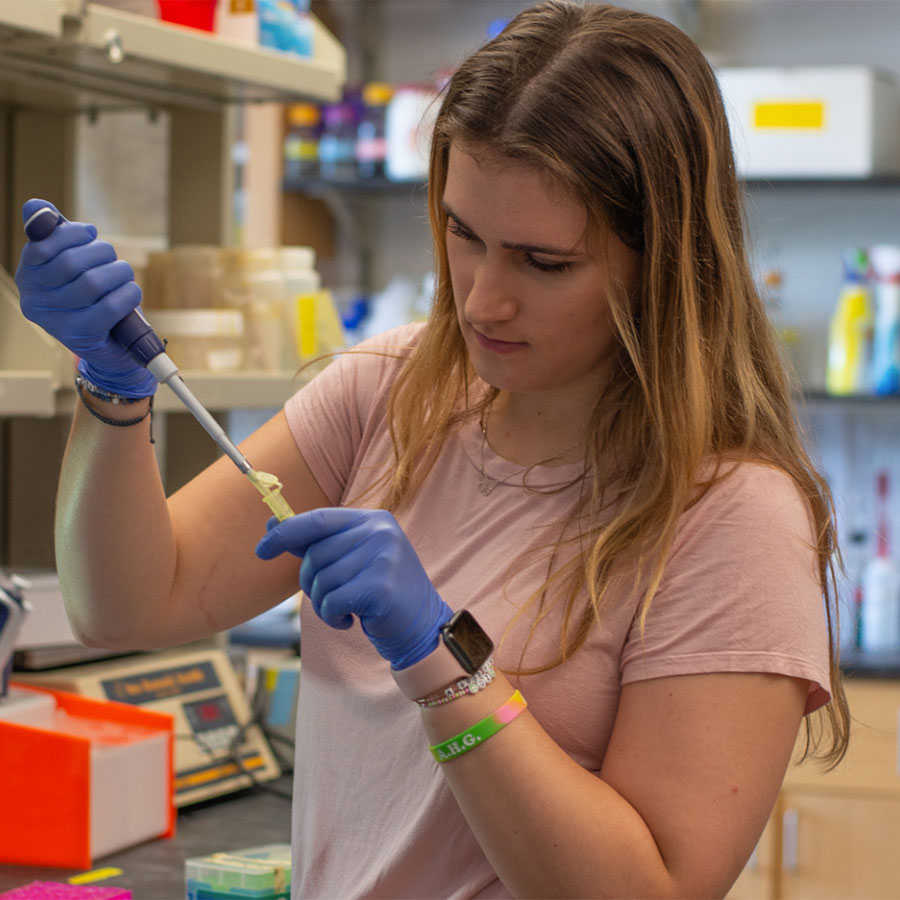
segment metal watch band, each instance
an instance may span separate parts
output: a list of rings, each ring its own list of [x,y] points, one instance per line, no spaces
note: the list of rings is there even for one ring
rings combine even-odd
[[[392,676],[400,689],[409,699],[414,700],[426,697],[469,675],[440,638],[437,646],[433,652],[418,662],[402,670],[391,669]]]

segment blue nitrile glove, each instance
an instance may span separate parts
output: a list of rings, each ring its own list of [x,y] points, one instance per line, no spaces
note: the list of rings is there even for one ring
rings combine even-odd
[[[300,586],[310,599],[315,612],[326,624],[339,629],[351,628],[353,615],[358,616],[363,630],[381,656],[388,660],[394,669],[403,669],[421,660],[437,647],[440,627],[450,619],[452,611],[436,592],[411,544],[393,515],[386,511],[345,508],[325,508],[298,515],[279,523],[274,517],[269,521],[267,534],[259,541],[256,552],[261,559],[272,559],[284,552],[289,552],[303,559],[300,569]]]
[[[88,380],[107,391],[130,397],[151,396],[157,388],[157,379],[127,353],[109,334],[109,330],[140,304],[141,294],[129,262],[118,260],[112,244],[98,239],[96,226],[62,220],[45,239],[25,244],[15,276],[23,314],[41,327],[80,358],[79,369]],[[56,208],[45,200],[31,199],[23,205],[23,222],[43,206]]]

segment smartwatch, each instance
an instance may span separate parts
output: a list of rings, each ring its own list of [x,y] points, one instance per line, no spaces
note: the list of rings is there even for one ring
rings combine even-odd
[[[390,669],[395,681],[405,695],[413,700],[425,697],[442,689],[453,682],[473,675],[487,662],[494,648],[493,642],[477,622],[472,614],[466,610],[459,610],[440,629],[440,638],[437,648],[419,662],[400,670]]]

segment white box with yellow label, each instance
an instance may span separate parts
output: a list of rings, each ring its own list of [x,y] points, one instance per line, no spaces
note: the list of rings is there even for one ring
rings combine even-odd
[[[722,67],[716,70],[732,133],[738,174],[745,178],[859,178],[900,173],[900,86],[887,75],[864,66],[823,66],[819,67]]]

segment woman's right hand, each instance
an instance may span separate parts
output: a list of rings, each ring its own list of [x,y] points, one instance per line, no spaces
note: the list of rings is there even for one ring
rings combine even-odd
[[[44,240],[26,243],[15,276],[23,314],[63,344],[82,360],[81,369],[86,378],[108,390],[130,396],[150,396],[156,391],[157,381],[149,371],[138,363],[110,336],[110,330],[141,303],[141,292],[129,263],[118,259],[114,248],[106,241],[98,240],[96,226],[62,220]],[[23,205],[23,222],[41,207],[55,208],[52,203],[32,198]]]

